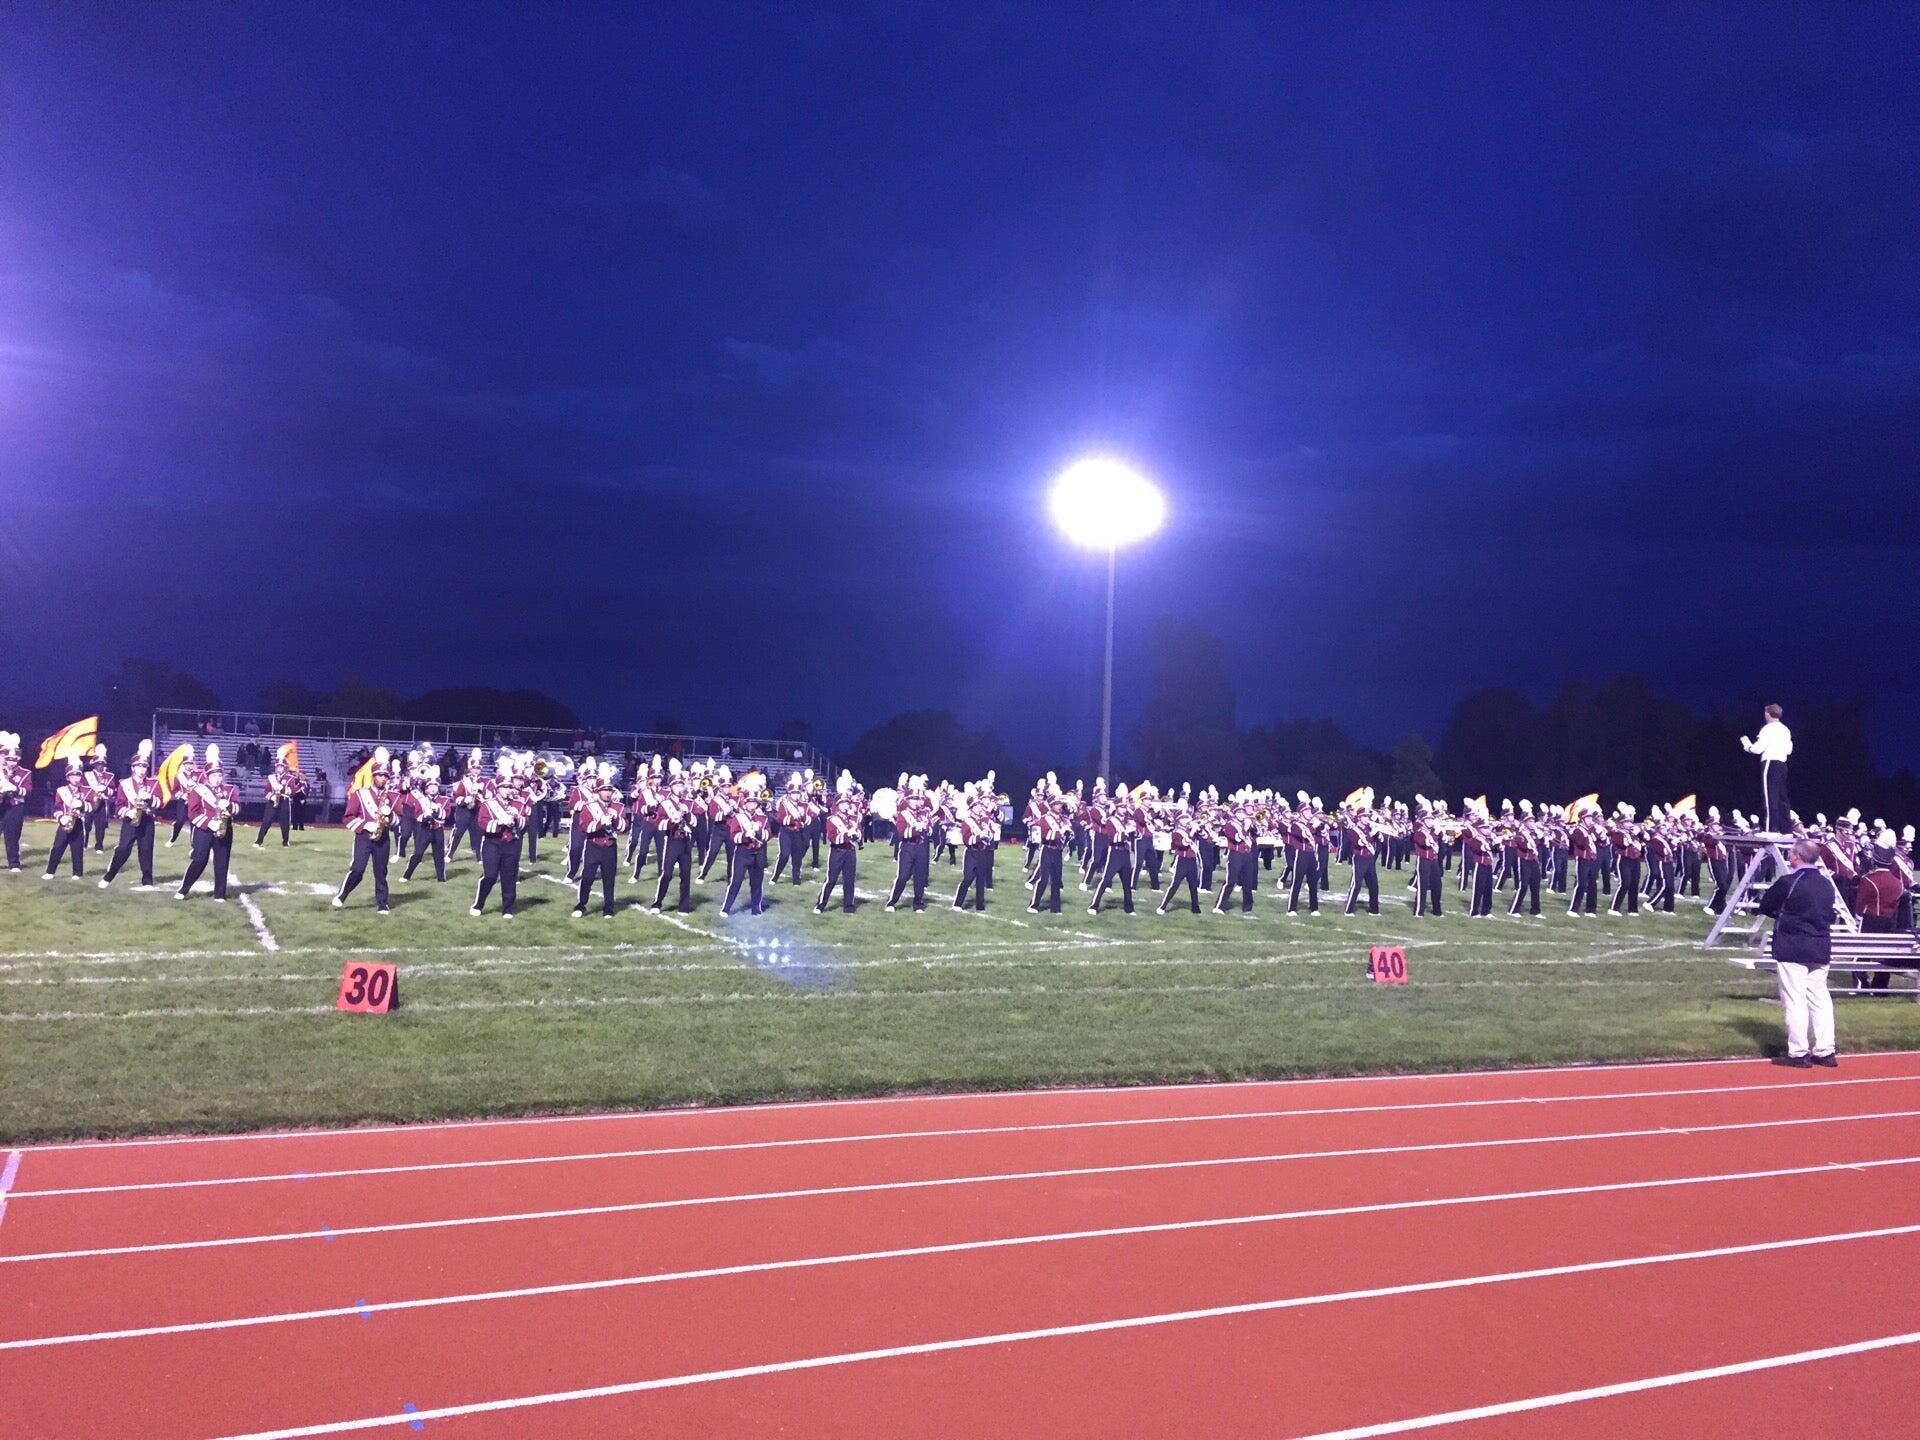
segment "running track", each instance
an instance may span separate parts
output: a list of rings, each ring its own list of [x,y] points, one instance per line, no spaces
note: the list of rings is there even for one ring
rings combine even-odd
[[[976,1095],[37,1147],[0,1154],[0,1436],[211,1440],[369,1433],[447,1437],[754,1436],[1360,1437],[1392,1434],[1743,1437],[1776,1431],[1920,1437],[1920,1052],[1849,1057],[1837,1073],[1743,1061],[1304,1082]]]

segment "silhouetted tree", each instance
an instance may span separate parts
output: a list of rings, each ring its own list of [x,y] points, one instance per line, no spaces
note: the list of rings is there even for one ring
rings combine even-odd
[[[1223,645],[1217,637],[1192,620],[1163,617],[1153,623],[1150,640],[1151,677],[1148,703],[1134,735],[1134,759],[1138,775],[1166,784],[1190,781],[1197,786],[1221,782],[1238,772],[1242,763],[1240,738],[1235,723],[1235,695],[1227,679]]]
[[[1391,767],[1387,790],[1395,799],[1412,806],[1417,795],[1440,799],[1445,788],[1433,764],[1433,751],[1421,735],[1410,731],[1396,743],[1390,755]]]
[[[1530,702],[1514,691],[1496,688],[1474,692],[1456,703],[1435,756],[1435,767],[1449,790],[1460,796],[1486,795],[1496,809],[1503,798],[1517,799],[1531,794],[1541,735],[1541,717]]]
[[[998,737],[963,726],[949,710],[918,710],[900,713],[867,730],[849,749],[843,762],[868,789],[894,785],[900,773],[924,773],[935,779],[963,780],[980,778],[989,770],[995,771],[997,787],[1004,792],[1018,794],[1010,786],[1012,767],[1010,754]]]

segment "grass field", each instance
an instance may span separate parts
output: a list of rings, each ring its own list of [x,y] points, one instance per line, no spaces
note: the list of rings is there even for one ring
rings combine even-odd
[[[959,869],[934,866],[936,901],[920,916],[866,898],[856,916],[812,914],[815,886],[775,888],[769,914],[721,918],[719,880],[697,887],[691,915],[649,915],[625,888],[615,918],[572,920],[560,846],[523,872],[519,918],[469,917],[476,865],[459,860],[446,883],[395,884],[391,916],[375,915],[368,882],[341,912],[328,907],[349,847],[340,830],[309,830],[288,849],[236,847],[234,900],[172,900],[187,847],[159,850],[159,891],[97,890],[104,859],[89,852],[87,880],[39,880],[51,828],[30,825],[25,872],[0,876],[0,1140],[254,1126],[1086,1081],[1127,1082],[1758,1053],[1778,1038],[1770,982],[1696,948],[1707,920],[1693,901],[1674,915],[1570,920],[1549,895],[1542,919],[1414,918],[1401,874],[1385,872],[1380,917],[1339,915],[1347,874],[1336,866],[1334,904],[1294,920],[1265,892],[1254,916],[1089,914],[1075,889],[1062,916],[1026,914],[1018,850],[1005,850],[987,915],[947,909]],[[343,962],[359,955],[400,964],[404,1007],[390,1018],[340,1016],[331,1009]],[[1842,1006],[1842,1049],[1920,1046],[1920,1005],[1864,1002]],[[1362,975],[1369,944],[1405,944],[1413,981],[1406,989],[1371,986]],[[891,880],[886,846],[862,852],[861,889],[871,898]]]

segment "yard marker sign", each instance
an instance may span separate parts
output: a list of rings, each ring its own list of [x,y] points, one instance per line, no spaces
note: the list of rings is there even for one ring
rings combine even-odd
[[[1404,948],[1396,946],[1392,947],[1375,946],[1370,949],[1366,972],[1369,979],[1377,984],[1405,985],[1409,982]]]
[[[345,1012],[369,1014],[386,1014],[399,1007],[397,964],[350,960],[344,967],[335,1009]]]

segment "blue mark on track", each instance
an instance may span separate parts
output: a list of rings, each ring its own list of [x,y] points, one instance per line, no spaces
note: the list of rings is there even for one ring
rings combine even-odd
[[[415,1431],[423,1431],[425,1421],[416,1419],[409,1422],[410,1428]],[[410,1402],[403,1406],[403,1412],[411,1415],[417,1413],[417,1406]]]

